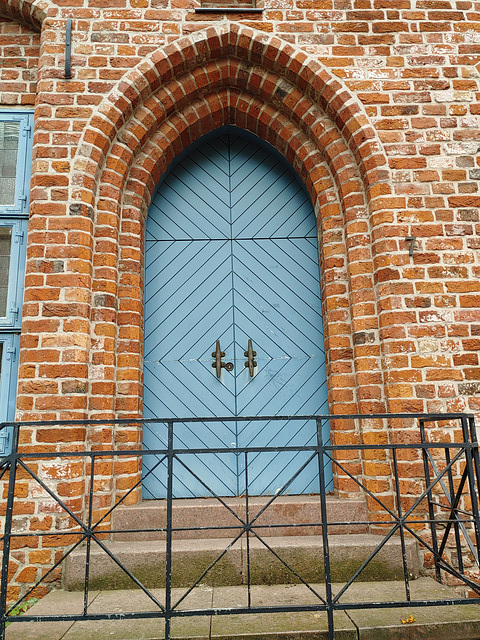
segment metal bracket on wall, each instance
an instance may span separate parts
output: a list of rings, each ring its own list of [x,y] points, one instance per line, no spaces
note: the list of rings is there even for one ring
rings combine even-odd
[[[68,79],[72,78],[71,69],[71,59],[72,37],[72,19],[67,19],[66,28],[65,56],[65,68],[64,77]]]
[[[405,242],[406,241],[410,242],[409,249],[409,256],[413,256],[414,252],[415,244],[416,240],[416,236],[409,236],[405,238]]]

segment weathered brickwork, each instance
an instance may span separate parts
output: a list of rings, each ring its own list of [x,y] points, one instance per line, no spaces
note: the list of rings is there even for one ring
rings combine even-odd
[[[40,43],[40,35],[30,28],[5,18],[0,17],[0,105],[4,106],[9,105],[34,105],[36,93],[36,84]]]
[[[225,124],[234,124],[261,136],[287,157],[306,185],[318,215],[330,413],[468,411],[480,415],[480,192],[480,129],[480,6],[476,2],[432,0],[266,0],[263,13],[195,13],[195,0],[40,0],[0,0],[0,106],[36,104],[32,182],[17,418],[27,420],[139,417],[142,407],[143,247],[144,222],[154,187],[172,160],[196,138]],[[121,444],[134,447],[142,440],[137,428],[60,430],[41,427],[23,430],[24,450]],[[134,459],[105,466],[100,476],[106,497],[95,508],[107,510],[111,494],[122,495],[138,477],[138,463]],[[12,596],[54,559],[56,549],[35,548],[19,549],[12,585]],[[376,458],[347,460],[353,474],[362,474],[371,490],[387,495],[392,492],[389,461]],[[82,513],[86,483],[83,464],[74,460],[67,475],[58,480],[47,468],[38,470],[61,488],[73,511]],[[374,422],[360,434],[340,420],[331,423],[335,442],[381,443],[398,437]],[[51,516],[26,483],[19,483],[18,517],[31,517],[29,528],[41,528]],[[72,79],[64,79],[65,28],[68,17],[73,21]],[[339,475],[335,480],[339,494],[357,490],[352,481]],[[403,461],[407,494],[412,461]],[[417,437],[402,429],[399,438]]]

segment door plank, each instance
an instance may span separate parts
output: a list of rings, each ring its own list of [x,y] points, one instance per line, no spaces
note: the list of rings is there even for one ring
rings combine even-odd
[[[311,202],[295,173],[280,156],[248,136],[226,133],[200,144],[177,164],[155,194],[149,213],[146,234],[145,370],[144,416],[159,417],[328,414],[318,261],[317,225]],[[243,456],[235,453],[237,447],[302,445],[317,442],[313,420],[180,424],[176,429],[176,447],[230,447],[232,454],[196,456],[185,452],[175,464],[175,496],[231,495],[246,492]],[[309,453],[252,453],[249,462],[249,492],[253,494],[275,493],[308,461]],[[145,466],[145,497],[165,496],[164,463],[149,474],[159,458],[147,455]],[[290,493],[318,492],[318,462],[314,460],[287,486]],[[225,361],[234,362],[234,372],[223,371],[219,380],[211,366],[216,339],[220,339]],[[144,446],[159,447],[166,427],[156,424],[145,429]],[[252,379],[245,367],[245,352],[249,338],[253,340],[258,365]],[[192,476],[187,467],[205,480],[206,487]],[[324,426],[324,438],[329,438],[328,420]]]

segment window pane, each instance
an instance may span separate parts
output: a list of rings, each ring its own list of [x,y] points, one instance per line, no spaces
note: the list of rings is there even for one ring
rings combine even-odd
[[[19,140],[19,132],[20,124],[16,122],[0,121],[0,205],[15,205],[15,197],[16,173]]]
[[[0,317],[6,317],[7,313],[8,284],[11,248],[12,227],[4,226],[0,226]]]

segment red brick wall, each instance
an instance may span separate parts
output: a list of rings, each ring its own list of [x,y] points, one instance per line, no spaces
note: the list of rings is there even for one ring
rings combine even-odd
[[[37,72],[40,44],[40,35],[28,27],[9,19],[0,17],[0,106],[4,107],[18,105],[31,106],[35,104]]]
[[[299,2],[296,6],[266,8],[263,15],[233,16],[230,24],[242,23],[272,34],[275,51],[281,42],[295,45],[340,81],[329,104],[328,120],[335,120],[345,101],[363,113],[373,126],[376,149],[387,157],[383,175],[376,188],[381,191],[380,209],[370,203],[370,216],[363,223],[374,258],[366,257],[373,280],[362,285],[362,293],[353,295],[351,288],[356,267],[336,265],[344,274],[342,286],[335,279],[336,295],[345,297],[347,315],[354,299],[373,319],[347,326],[345,337],[336,340],[330,360],[332,377],[331,392],[342,404],[370,400],[373,407],[394,410],[477,410],[480,385],[477,350],[479,329],[478,294],[477,66],[479,58],[474,6],[466,2],[452,8],[449,3],[415,5],[383,2],[316,6]],[[191,7],[124,3],[112,8],[57,8],[52,4],[45,19],[38,100],[31,233],[32,273],[28,280],[25,330],[42,336],[30,343],[41,362],[31,362],[25,352],[22,373],[30,382],[20,400],[19,409],[52,417],[137,409],[126,397],[139,398],[138,388],[125,381],[121,395],[113,392],[114,365],[121,377],[138,368],[138,355],[118,353],[117,317],[112,297],[117,288],[116,273],[98,253],[93,261],[92,227],[112,226],[112,220],[101,209],[106,201],[100,193],[81,195],[71,177],[75,162],[82,171],[92,160],[86,126],[98,136],[98,116],[116,96],[127,90],[126,77],[142,75],[142,67],[169,42],[223,20],[225,16],[196,14]],[[66,14],[74,18],[73,79],[62,79],[64,28]],[[252,91],[253,96],[275,101],[276,86],[282,84],[282,73]],[[116,232],[98,245],[112,263],[117,259]],[[96,268],[109,280],[109,291],[90,292]],[[306,79],[295,88],[296,92],[322,93]],[[253,50],[243,74],[251,74],[261,55]],[[152,78],[144,77],[140,90],[146,99],[152,92]],[[416,235],[415,255],[409,258],[407,236]],[[74,216],[81,199],[94,211]],[[355,370],[350,364],[353,351],[365,360]],[[108,132],[114,154],[120,148],[113,129]],[[128,337],[141,330],[141,317],[135,327],[123,330]],[[54,240],[59,255],[42,249]],[[294,84],[300,65],[285,78]],[[205,95],[206,87],[200,84],[195,95]],[[100,333],[89,331],[92,317]],[[255,72],[254,82],[261,83],[262,73]],[[326,294],[326,309],[335,302]],[[259,36],[257,50],[265,45]],[[360,160],[352,147],[355,164]]]

